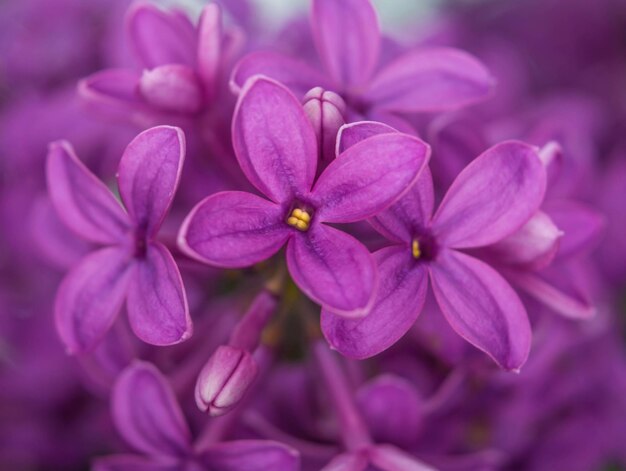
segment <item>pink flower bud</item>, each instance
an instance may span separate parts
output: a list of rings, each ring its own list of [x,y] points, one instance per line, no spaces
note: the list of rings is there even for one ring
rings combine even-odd
[[[139,82],[139,90],[143,98],[151,105],[166,111],[184,113],[196,113],[201,109],[203,101],[203,93],[201,84],[193,70],[183,65],[173,64],[157,67],[153,69],[144,71]]]
[[[346,109],[346,105],[343,99],[335,93],[330,91],[326,91],[320,87],[315,87],[306,94],[303,99],[303,107],[313,125],[318,141],[320,152],[322,168],[335,158],[335,146],[337,133],[339,129],[345,122],[344,116]]]
[[[241,400],[257,375],[258,367],[256,362],[249,352],[232,346],[223,345],[218,348],[209,359],[200,374],[196,384],[195,395],[197,407],[213,416],[223,415],[237,405]]]

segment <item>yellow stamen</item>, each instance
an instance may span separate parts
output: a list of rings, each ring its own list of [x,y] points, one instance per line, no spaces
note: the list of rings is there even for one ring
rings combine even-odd
[[[421,251],[420,248],[419,243],[417,240],[413,240],[412,243],[412,254],[415,259],[419,259],[421,255]]]
[[[290,216],[287,220],[287,224],[294,227],[299,230],[304,231],[308,230],[310,224],[311,218],[310,214],[306,211],[299,208],[294,208]]]

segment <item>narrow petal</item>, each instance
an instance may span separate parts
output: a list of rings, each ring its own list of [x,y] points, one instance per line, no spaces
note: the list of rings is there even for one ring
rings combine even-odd
[[[384,248],[374,253],[379,275],[380,282],[374,303],[370,311],[362,319],[347,319],[322,309],[321,328],[330,345],[344,355],[351,358],[364,359],[378,354],[396,343],[412,326],[420,313],[425,300],[428,284],[426,269],[423,264],[418,264],[411,256],[410,247],[402,245]]]
[[[287,262],[290,273],[294,281],[302,291],[314,301],[334,312],[351,317],[363,315],[373,301],[377,284],[377,275],[374,259],[364,246],[352,236],[323,224],[314,224],[306,233],[298,234],[291,238],[287,247]]]
[[[484,65],[470,54],[452,48],[427,48],[406,53],[388,65],[375,77],[366,93],[367,97],[378,108],[399,112],[435,112],[459,108],[486,99],[494,88],[494,80]]]
[[[195,63],[195,55],[196,49],[194,28],[192,24],[177,13],[170,13],[163,11],[152,5],[143,3],[136,5],[129,10],[127,18],[127,29],[130,42],[143,66],[150,69],[164,64],[181,64],[193,67]]]
[[[55,314],[57,330],[66,347],[70,353],[84,352],[93,349],[106,333],[113,323],[125,298],[132,271],[127,252],[119,247],[110,247],[94,252],[86,257],[65,277],[58,290],[55,302]]]
[[[443,250],[438,255],[437,262],[430,264],[430,274],[434,293],[442,312],[454,330],[471,344],[488,354],[503,368],[510,370],[518,370],[525,362],[528,356],[531,342],[531,331],[526,311],[518,296],[501,275],[488,265],[470,256],[451,250]]]
[[[92,471],[184,471],[183,465],[179,459],[171,458],[151,458],[135,455],[115,455],[102,458],[96,459],[92,466]]]
[[[220,471],[264,471],[268,470],[295,471],[300,470],[300,457],[296,450],[276,442],[260,440],[240,440],[220,443],[212,446],[203,454],[203,460],[211,470]]]
[[[525,224],[537,211],[544,197],[546,186],[546,172],[535,148],[517,141],[509,141],[491,147],[468,165],[455,180],[446,194],[433,219],[433,228],[438,238],[438,242],[448,247],[463,248],[477,247],[492,244],[512,234]]]
[[[327,89],[333,89],[332,84],[317,70],[304,61],[288,57],[278,53],[272,52],[259,51],[250,53],[242,58],[234,67],[231,78],[230,87],[235,93],[239,93],[249,79],[257,75],[263,75],[273,79],[283,84],[299,97],[304,96],[307,91],[317,86]]]
[[[554,222],[563,233],[558,254],[560,258],[587,252],[595,247],[601,237],[606,226],[606,221],[604,215],[592,208],[581,203],[570,201],[551,201],[544,209],[550,216]]]
[[[356,452],[358,453],[346,453],[339,455],[336,457],[323,467],[321,471],[364,471],[368,469],[369,461],[364,453]]]
[[[152,456],[180,456],[189,451],[191,440],[191,434],[173,391],[164,376],[150,363],[137,361],[126,369],[119,377],[114,387],[112,395],[112,413],[114,422],[119,433],[128,443],[137,450]]]
[[[312,193],[319,204],[319,209],[316,215],[322,221],[343,223],[359,221],[373,216],[388,207],[410,188],[428,162],[430,155],[430,147],[418,138],[398,133],[392,133],[373,136],[349,148],[327,167],[318,180]]]
[[[397,448],[390,445],[379,445],[372,448],[370,452],[370,457],[372,464],[382,471],[436,471],[434,468],[418,460],[413,456]]]
[[[187,66],[178,64],[168,64],[144,71],[139,82],[139,92],[147,104],[166,112],[194,114],[201,110],[204,103],[204,90],[194,70]]]
[[[333,0],[314,0],[311,18],[311,24],[316,47],[320,57],[334,81],[344,88],[361,85],[369,80],[378,62],[380,47],[380,31],[376,13],[369,0],[344,0],[340,2]]]
[[[148,245],[145,258],[136,260],[136,269],[128,291],[127,310],[131,327],[135,334],[144,341],[153,345],[169,345],[178,343],[187,339],[192,335],[192,323],[189,313],[186,296],[181,276],[177,266],[171,254],[165,246],[157,242],[153,242]]]
[[[223,28],[221,7],[215,3],[204,6],[199,20],[198,31],[197,64],[198,72],[203,83],[207,100],[212,99],[215,93],[222,63],[222,52],[224,36]]]
[[[118,169],[118,183],[121,197],[137,229],[144,231],[149,238],[154,236],[158,230],[169,209],[178,185],[185,155],[185,138],[181,129],[169,126],[159,126],[147,130],[139,134],[127,147],[120,161]]]
[[[129,222],[128,217],[109,189],[93,174],[86,167],[77,157],[71,145],[65,141],[58,141],[50,144],[47,161],[47,175],[48,191],[53,205],[62,221],[77,234],[91,242],[106,244],[119,242],[124,239],[129,228]]]
[[[283,202],[297,194],[307,193],[310,189],[316,173],[317,157],[317,141],[313,128],[300,103],[286,87],[268,78],[259,76],[247,82],[240,95],[233,119],[232,133],[234,150],[240,165],[247,178],[257,189],[276,202]]]
[[[392,127],[382,123],[373,121],[361,121],[343,125],[339,130],[337,136],[336,156],[341,154],[350,147],[368,138],[376,135],[393,133],[398,131]]]
[[[180,230],[178,241],[180,248],[191,257],[209,264],[225,267],[245,267],[267,259],[277,252],[285,243],[291,232],[284,219],[285,215],[281,207],[265,199],[249,193],[241,192],[221,192],[208,197],[197,205],[186,218]]]
[[[429,226],[434,206],[434,192],[432,175],[429,167],[424,167],[417,180],[405,194],[395,203],[369,220],[370,224],[381,234],[390,240],[398,242],[410,243],[415,236],[423,232]]]

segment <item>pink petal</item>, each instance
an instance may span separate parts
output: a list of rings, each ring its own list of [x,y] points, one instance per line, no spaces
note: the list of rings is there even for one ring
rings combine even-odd
[[[194,67],[195,63],[196,43],[196,33],[192,24],[179,13],[163,11],[152,5],[143,3],[134,5],[129,11],[127,18],[127,31],[131,44],[143,66],[150,69],[161,65],[172,64],[181,64]]]
[[[300,456],[296,450],[279,443],[267,440],[235,440],[237,441],[224,442],[213,445],[203,454],[203,461],[208,465],[208,469],[219,471],[264,471],[268,470],[295,471],[300,471]]]
[[[535,148],[517,141],[508,141],[492,147],[471,162],[457,177],[446,194],[433,219],[433,228],[439,243],[445,246],[457,248],[466,248],[484,246],[494,243],[512,234],[525,224],[537,211],[544,197],[546,186],[546,172]]]
[[[285,212],[281,207],[265,199],[249,193],[229,191],[214,194],[199,203],[186,218],[180,230],[178,240],[179,247],[191,257],[209,264],[224,267],[243,267],[252,265],[270,257],[282,247],[292,232],[285,221]]]
[[[375,135],[349,148],[330,164],[318,179],[312,193],[320,206],[316,215],[320,220],[330,222],[354,222],[373,216],[395,202],[416,180],[430,158],[430,147],[418,138],[398,133]]]
[[[201,110],[204,103],[204,90],[194,70],[187,66],[178,64],[168,64],[144,71],[139,82],[139,91],[142,97],[149,105],[166,112],[194,114]]]
[[[559,257],[575,256],[577,254],[585,253],[594,248],[601,237],[606,226],[606,220],[603,214],[588,206],[577,202],[564,200],[562,201],[552,201],[545,206],[545,210],[563,233],[558,253]]]
[[[134,333],[142,340],[153,345],[172,345],[185,340],[192,335],[192,323],[189,313],[186,296],[181,276],[177,266],[171,254],[165,246],[157,242],[153,242],[148,245],[145,258],[140,258],[135,261],[136,269],[128,290],[127,310],[131,327]]]
[[[257,76],[247,82],[240,95],[233,119],[232,133],[234,150],[242,170],[248,179],[257,189],[276,202],[283,202],[298,194],[306,194],[311,188],[316,172],[318,151],[315,133],[300,103],[290,91],[279,83],[264,77]]]
[[[376,13],[369,0],[313,0],[311,23],[315,42],[319,55],[334,81],[344,88],[360,85],[367,82],[371,76],[377,64],[380,50],[380,32]]]
[[[278,53],[261,51],[250,53],[242,58],[235,66],[231,75],[230,86],[235,93],[240,93],[247,81],[257,75],[263,75],[271,78],[283,84],[295,93],[298,97],[304,96],[307,91],[317,86],[327,89],[332,89],[332,84],[320,73],[305,61],[291,58]]]
[[[339,155],[349,148],[363,140],[376,135],[383,134],[393,133],[398,131],[392,127],[382,123],[373,121],[361,121],[343,125],[339,130],[337,137],[336,155]]]
[[[425,48],[408,52],[395,60],[378,73],[366,92],[366,96],[378,108],[399,112],[434,112],[454,109],[484,100],[489,96],[494,86],[494,80],[484,65],[471,55],[459,50],[448,48]]]
[[[57,331],[70,353],[84,352],[93,349],[104,336],[113,323],[125,298],[132,273],[128,252],[121,248],[112,247],[99,250],[90,254],[68,273],[58,289],[55,304],[55,315]]]
[[[116,116],[123,115],[127,117],[128,113],[139,112],[146,112],[147,108],[138,90],[138,86],[141,75],[139,72],[123,69],[106,69],[91,75],[78,82],[78,94],[82,98],[90,105],[96,107],[99,111],[108,112]]]
[[[335,151],[338,131],[345,122],[346,104],[340,96],[333,92],[324,90],[320,87],[315,87],[307,92],[303,99],[303,107],[313,126],[317,138],[319,154],[318,169],[320,173],[336,156]]]
[[[211,100],[215,93],[222,63],[222,49],[224,45],[224,34],[222,20],[222,14],[220,6],[215,2],[204,7],[199,20],[198,31],[197,66],[199,75],[203,82],[207,100]]]
[[[453,250],[441,250],[436,261],[429,266],[433,290],[442,312],[454,330],[470,343],[490,356],[503,368],[510,370],[518,370],[525,362],[528,356],[531,342],[531,330],[526,311],[518,296],[501,275],[488,265],[472,257]]]
[[[330,345],[344,355],[351,358],[364,359],[378,354],[396,343],[411,327],[419,315],[424,304],[428,285],[426,267],[412,258],[410,247],[402,245],[384,248],[374,253],[380,281],[374,304],[365,317],[358,319],[347,319],[322,309],[321,328]]]
[[[191,434],[172,389],[168,382],[155,366],[149,363],[137,361],[121,373],[115,384],[112,395],[112,413],[114,422],[119,433],[130,445],[139,451],[155,457],[170,456],[180,456],[189,452],[191,441]]]
[[[50,144],[47,161],[47,175],[48,189],[51,200],[61,220],[77,234],[91,242],[106,244],[110,244],[123,241],[129,229],[129,222],[128,217],[109,189],[78,159],[71,145],[66,141],[57,141]]]
[[[185,137],[181,129],[169,126],[159,126],[147,130],[139,134],[125,149],[118,168],[118,184],[121,197],[137,229],[144,230],[149,238],[155,235],[168,211],[177,188],[185,156]]]
[[[323,224],[313,224],[306,233],[297,234],[289,240],[286,254],[289,271],[295,283],[309,298],[336,313],[350,317],[363,315],[373,301],[378,280],[374,261],[370,253],[359,241],[345,233]]]
[[[413,456],[397,448],[390,445],[379,445],[372,448],[370,452],[370,457],[372,464],[382,471],[436,471],[434,468],[418,460]]]

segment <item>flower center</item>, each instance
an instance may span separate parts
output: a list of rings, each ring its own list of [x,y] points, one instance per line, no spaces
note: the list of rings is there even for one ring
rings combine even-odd
[[[420,245],[418,240],[414,240],[413,239],[411,248],[412,250],[412,255],[415,259],[419,259],[422,254],[420,247]]]
[[[311,219],[311,215],[305,210],[298,208],[294,208],[291,213],[287,220],[287,224],[303,232],[308,230],[310,225]]]
[[[425,232],[418,235],[413,238],[410,245],[411,254],[413,259],[421,261],[419,262],[430,262],[436,259],[439,250],[438,245],[433,235],[425,231]]]

